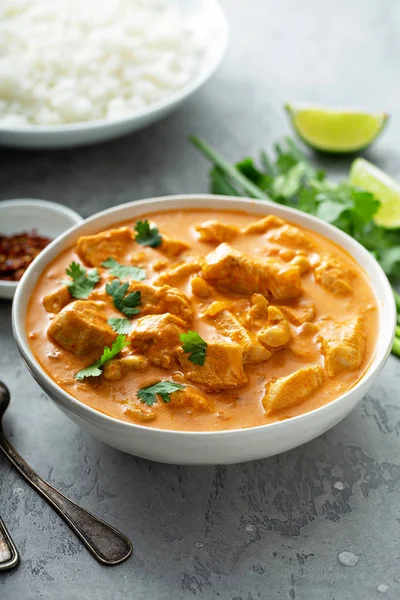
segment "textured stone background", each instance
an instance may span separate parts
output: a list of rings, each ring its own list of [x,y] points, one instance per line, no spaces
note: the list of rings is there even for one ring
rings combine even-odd
[[[227,467],[173,467],[147,462],[121,453],[97,442],[68,421],[46,398],[22,364],[11,336],[10,303],[0,302],[0,375],[12,390],[13,402],[6,419],[6,429],[16,447],[46,479],[79,503],[119,527],[134,541],[135,555],[126,564],[109,569],[97,565],[58,517],[0,457],[0,509],[23,556],[20,568],[0,577],[0,598],[6,600],[56,599],[65,600],[149,599],[154,600],[211,599],[244,600],[360,600],[383,597],[376,587],[383,584],[390,586],[384,598],[400,598],[399,552],[400,522],[399,493],[400,366],[392,357],[368,396],[348,418],[325,435],[301,448],[268,460]],[[389,110],[394,115],[387,131],[368,156],[396,176],[400,176],[399,94],[400,4],[394,0],[337,0],[333,3],[310,0],[224,0],[231,27],[231,42],[227,57],[217,76],[176,114],[139,134],[100,146],[60,152],[31,152],[0,150],[0,198],[37,197],[66,203],[86,216],[115,204],[152,195],[206,191],[206,164],[186,142],[189,133],[199,133],[235,160],[288,133],[288,126],[280,105],[287,99],[349,103]],[[360,559],[355,567],[342,566],[336,557],[344,550],[355,552]],[[336,176],[345,175],[349,160],[323,161]],[[338,480],[344,483],[343,491],[333,487]]]

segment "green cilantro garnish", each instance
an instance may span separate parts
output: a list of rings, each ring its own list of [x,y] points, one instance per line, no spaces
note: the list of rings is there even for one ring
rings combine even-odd
[[[78,380],[82,380],[87,377],[96,377],[102,375],[102,368],[104,364],[116,356],[126,346],[130,344],[130,342],[126,340],[126,335],[118,335],[116,339],[112,344],[112,347],[105,346],[103,352],[102,356],[96,362],[84,369],[75,374],[75,378]]]
[[[131,331],[132,327],[131,321],[125,318],[109,318],[107,323],[111,326],[114,331],[120,334],[127,334]]]
[[[156,396],[159,395],[165,403],[171,402],[170,394],[178,390],[184,389],[186,386],[178,383],[167,381],[162,381],[155,384],[141,389],[137,392],[137,396],[141,401],[151,407],[157,401]]]
[[[106,261],[102,262],[102,266],[106,268],[112,276],[121,279],[131,280],[138,281],[143,281],[146,277],[146,273],[145,269],[134,266],[128,266],[122,265],[112,258],[108,258]]]
[[[111,282],[106,284],[106,291],[113,299],[114,306],[127,317],[131,317],[139,313],[140,311],[137,307],[141,305],[141,295],[140,291],[137,291],[127,294],[129,287],[129,282],[122,283],[116,279]]]
[[[162,244],[162,237],[157,227],[151,227],[148,220],[142,221],[140,220],[135,223],[136,242],[142,245],[153,247],[153,248],[158,247]]]
[[[203,366],[205,361],[206,356],[207,344],[205,341],[197,332],[189,330],[187,334],[180,334],[180,341],[183,342],[182,348],[186,353],[190,353],[188,359],[193,363],[198,365]]]
[[[79,264],[73,261],[66,270],[66,274],[73,280],[64,282],[73,298],[84,299],[88,297],[93,290],[96,284],[100,280],[100,276],[96,268],[87,270]]]

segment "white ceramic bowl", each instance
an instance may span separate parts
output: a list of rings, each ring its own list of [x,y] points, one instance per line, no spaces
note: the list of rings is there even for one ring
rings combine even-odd
[[[41,235],[54,239],[62,233],[73,226],[83,221],[83,218],[77,213],[71,209],[63,205],[48,201],[33,199],[20,199],[16,200],[0,201],[0,235],[10,235],[35,230]],[[6,281],[0,280],[0,298],[11,299],[14,295],[18,282]]]
[[[217,196],[198,195],[159,198],[128,203],[104,211],[92,217],[60,237],[41,253],[23,276],[15,296],[12,315],[14,334],[20,352],[27,366],[40,385],[66,415],[95,437],[116,448],[141,457],[161,462],[179,464],[227,464],[268,457],[288,450],[315,438],[342,420],[355,406],[369,389],[388,358],[393,340],[396,321],[396,311],[392,292],[387,278],[374,258],[359,244],[346,234],[318,219],[288,208],[267,202]],[[368,370],[362,378],[352,389],[329,404],[308,413],[284,421],[252,428],[212,432],[183,432],[164,430],[123,422],[92,409],[74,398],[59,387],[44,371],[30,349],[25,330],[25,320],[28,301],[38,278],[49,263],[62,251],[73,244],[80,235],[92,234],[121,222],[149,212],[188,208],[243,210],[255,215],[274,214],[321,234],[346,249],[363,268],[371,280],[375,290],[380,310],[380,324],[375,355]]]
[[[216,0],[172,0],[178,4],[183,14],[187,15],[190,24],[197,36],[204,40],[205,46],[204,51],[197,74],[186,86],[162,100],[130,115],[116,119],[109,120],[105,119],[53,126],[13,126],[0,123],[0,144],[13,147],[42,149],[47,148],[60,148],[71,147],[99,142],[118,137],[138,130],[162,118],[171,112],[205,83],[217,69],[226,51],[228,40],[228,23],[220,6]]]

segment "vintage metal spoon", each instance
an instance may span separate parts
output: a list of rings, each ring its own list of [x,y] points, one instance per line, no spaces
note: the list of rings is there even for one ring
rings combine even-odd
[[[0,380],[0,448],[5,455],[34,489],[54,508],[100,563],[107,565],[119,564],[128,558],[132,552],[132,545],[128,538],[111,526],[80,507],[54,488],[35,473],[32,469],[7,441],[2,430],[1,420],[10,402],[10,396],[8,388]],[[9,540],[9,552],[5,551],[4,556],[9,555],[14,548],[9,535],[4,536],[5,544]]]
[[[0,572],[6,570],[13,568],[19,564],[19,555],[14,543],[3,521],[0,516]]]

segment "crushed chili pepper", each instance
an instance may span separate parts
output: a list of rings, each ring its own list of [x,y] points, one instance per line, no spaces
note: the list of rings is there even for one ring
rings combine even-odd
[[[38,235],[36,229],[31,232],[25,232],[8,236],[0,235],[0,280],[19,281],[25,271],[33,260],[52,240],[47,237]]]

